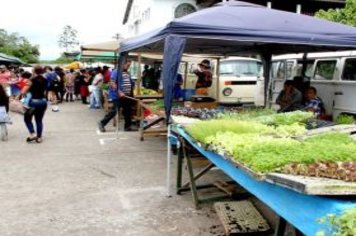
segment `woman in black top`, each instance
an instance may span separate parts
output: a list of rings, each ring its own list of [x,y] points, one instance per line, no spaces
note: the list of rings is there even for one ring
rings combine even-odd
[[[38,143],[42,143],[43,119],[47,106],[47,101],[45,96],[47,87],[47,80],[43,77],[44,69],[40,66],[36,66],[34,69],[34,75],[31,80],[27,80],[27,85],[21,92],[22,96],[28,92],[32,94],[32,98],[29,105],[33,109],[30,109],[25,113],[24,118],[25,123],[30,134],[26,141],[29,142],[35,141]],[[35,134],[34,127],[32,121],[33,115],[35,118],[36,128],[37,134]]]
[[[3,106],[5,107],[7,113],[9,110],[9,99],[8,95],[7,95],[5,90],[1,84],[0,85],[0,107]]]

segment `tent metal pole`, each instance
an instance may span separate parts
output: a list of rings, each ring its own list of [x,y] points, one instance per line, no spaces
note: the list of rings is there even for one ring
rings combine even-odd
[[[263,52],[262,54],[261,52],[261,56],[263,67],[263,73],[265,81],[264,86],[264,100],[265,108],[270,107],[271,104],[269,100],[270,96],[270,92],[269,90],[271,81],[270,76],[271,66],[272,58],[272,54],[267,52]]]
[[[220,99],[219,96],[220,98],[220,92],[219,94],[220,90],[220,58],[217,59],[216,72],[217,79],[216,82],[216,99],[218,103]]]
[[[136,94],[139,95],[140,95],[141,83],[142,78],[141,77],[142,73],[141,72],[141,64],[142,62],[141,53],[138,53],[138,64],[137,75],[137,79]]]
[[[185,67],[184,76],[183,89],[186,89],[187,82],[188,76],[188,62],[185,62]]]
[[[170,181],[171,177],[172,159],[171,145],[170,141],[171,131],[171,126],[172,125],[168,124],[167,129],[167,161],[166,159],[167,163],[166,181],[166,195],[167,197],[171,197],[171,185]]]

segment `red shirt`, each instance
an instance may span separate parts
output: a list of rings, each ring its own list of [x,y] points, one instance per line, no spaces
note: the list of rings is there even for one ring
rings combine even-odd
[[[108,71],[105,71],[103,75],[104,77],[104,83],[106,83],[110,82],[111,75],[111,71],[107,70]]]

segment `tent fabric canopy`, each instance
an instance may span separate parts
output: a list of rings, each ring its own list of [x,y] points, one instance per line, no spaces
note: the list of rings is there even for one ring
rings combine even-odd
[[[119,49],[119,42],[117,41],[107,41],[109,42],[104,42],[92,44],[82,45],[81,47],[81,51],[80,58],[77,59],[114,59],[117,57],[117,53]]]
[[[118,50],[119,48],[119,42],[117,41],[110,41],[106,42],[92,44],[82,45],[81,47],[81,51],[110,51],[114,52]]]

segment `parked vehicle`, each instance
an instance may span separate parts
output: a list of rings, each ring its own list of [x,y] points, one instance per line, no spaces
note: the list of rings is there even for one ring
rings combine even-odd
[[[262,65],[261,61],[253,58],[239,57],[232,57],[228,59],[221,60],[220,65],[219,101],[219,103],[226,104],[242,104],[240,105],[249,104],[259,106],[264,106],[264,81],[262,69]]]
[[[272,62],[271,80],[269,86],[269,102],[270,106],[275,107],[275,100],[279,93],[283,88],[284,81],[295,79],[300,82],[315,87],[318,92],[318,96],[323,100],[327,114],[332,115],[334,119],[340,114],[350,114],[356,116],[356,103],[354,102],[356,98],[356,51],[342,51],[344,52],[312,53],[308,54],[303,60],[303,54],[293,54],[273,57]],[[305,76],[302,78],[303,63],[305,63]]]

